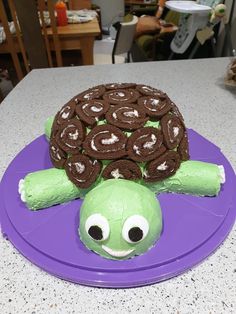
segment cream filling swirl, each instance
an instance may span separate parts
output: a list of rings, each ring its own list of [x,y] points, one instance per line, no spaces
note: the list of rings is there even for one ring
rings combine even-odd
[[[24,179],[20,179],[19,183],[18,184],[18,191],[20,195],[21,199],[21,201],[25,203],[26,201],[25,193],[24,184]]]

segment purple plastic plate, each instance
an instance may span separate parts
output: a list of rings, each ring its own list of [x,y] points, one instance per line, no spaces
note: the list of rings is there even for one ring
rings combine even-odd
[[[32,262],[49,273],[69,281],[91,286],[121,288],[140,286],[159,282],[180,274],[200,262],[215,250],[223,241],[233,226],[236,210],[236,197],[235,193],[236,179],[233,169],[218,147],[213,144],[192,130],[188,130],[190,145],[191,159],[204,161],[224,165],[226,174],[226,181],[218,197],[200,197],[185,195],[163,194],[158,197],[163,211],[164,228],[160,239],[153,248],[143,255],[124,261],[117,261],[105,259],[90,251],[82,244],[77,234],[77,230],[79,223],[79,210],[83,200],[76,200],[65,204],[34,212],[27,209],[20,199],[18,192],[18,181],[30,172],[52,167],[48,152],[48,144],[44,136],[40,136],[21,151],[11,163],[5,173],[1,184],[0,199],[1,203],[0,212],[0,218],[3,235],[8,238],[21,253]]]

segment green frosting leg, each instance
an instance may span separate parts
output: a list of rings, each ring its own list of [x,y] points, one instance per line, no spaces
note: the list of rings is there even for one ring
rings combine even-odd
[[[87,194],[82,205],[80,212],[80,222],[79,231],[82,242],[90,249],[102,256],[111,259],[126,259],[136,255],[139,255],[151,248],[159,237],[162,229],[162,216],[159,203],[156,199],[155,194],[147,188],[137,183],[131,181],[119,179],[112,179],[103,182]]]
[[[49,207],[53,205],[67,202],[75,199],[81,196],[81,192],[68,178],[64,170],[60,169],[53,168],[51,169],[43,170],[28,174],[24,179],[19,182],[19,193],[20,191],[22,201],[24,201],[30,209],[35,210],[44,208]]]
[[[223,166],[218,166],[214,164],[210,163],[189,160],[181,163],[180,167],[177,171],[175,175],[161,181],[150,184],[146,184],[146,186],[156,193],[164,192],[168,192],[189,194],[203,196],[214,196],[218,194],[221,187],[221,183],[224,183],[225,179],[224,170]]]

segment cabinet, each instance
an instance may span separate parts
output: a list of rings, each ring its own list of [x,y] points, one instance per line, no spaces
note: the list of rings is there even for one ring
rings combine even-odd
[[[125,0],[125,11],[126,13],[135,11],[141,9],[141,10],[145,10],[145,9],[149,10],[153,8],[156,8],[157,4],[158,1],[156,0],[147,1],[143,0]]]

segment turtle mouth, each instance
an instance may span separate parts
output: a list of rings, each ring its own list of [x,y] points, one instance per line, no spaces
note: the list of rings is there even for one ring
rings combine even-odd
[[[123,257],[127,256],[134,251],[134,249],[126,250],[114,250],[104,245],[102,245],[103,250],[110,255],[114,257]]]

